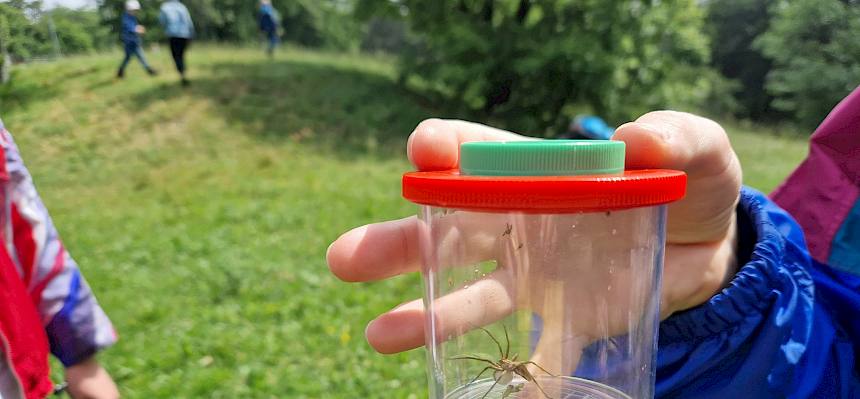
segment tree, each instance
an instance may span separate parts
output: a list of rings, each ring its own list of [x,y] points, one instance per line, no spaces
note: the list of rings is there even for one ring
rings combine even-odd
[[[770,28],[754,43],[773,63],[773,69],[767,74],[766,89],[774,97],[773,108],[790,113],[796,121],[807,127],[813,127],[822,120],[837,102],[860,84],[860,28],[860,4],[855,1],[827,0],[795,0],[790,2],[782,1],[775,4],[774,16]]]
[[[108,34],[108,30],[101,25],[98,16],[94,11],[84,10],[72,10],[60,7],[49,11],[41,11],[41,2],[33,1],[15,0],[0,4],[0,50],[7,52],[6,63],[26,61],[36,57],[44,57],[55,53],[50,23],[53,19],[59,46],[67,53],[74,53],[90,51],[104,47],[112,41]]]
[[[406,27],[404,22],[398,19],[373,17],[368,21],[361,43],[361,50],[372,53],[377,52],[396,54],[404,52],[409,46]]]
[[[353,17],[353,0],[300,0],[289,2],[282,2],[282,24],[284,31],[284,38],[304,46],[315,47],[326,47],[344,50],[358,49],[360,28]]]
[[[708,28],[711,38],[711,54],[712,64],[722,75],[739,83],[733,97],[739,104],[735,116],[762,119],[776,116],[770,104],[773,98],[765,89],[765,79],[772,66],[771,60],[765,57],[753,44],[756,38],[768,29],[771,18],[770,8],[777,0],[712,0],[707,3]]]
[[[402,59],[402,70],[405,76],[414,78],[453,101],[490,119],[501,119],[509,128],[546,134],[566,124],[564,109],[585,102],[598,113],[615,121],[625,120],[648,109],[702,101],[710,91],[712,74],[708,74],[704,67],[708,60],[708,42],[702,32],[703,13],[694,0],[643,1],[557,0],[441,0],[432,2],[417,0],[360,0],[357,9],[372,14],[368,9],[374,8],[388,15],[403,15],[420,41]]]
[[[8,51],[8,45],[10,38],[10,34],[9,27],[6,15],[0,14],[0,56],[3,60],[0,60],[0,84],[4,84],[10,81],[11,67],[11,57]]]
[[[109,29],[102,25],[97,13],[89,10],[74,10],[62,7],[58,7],[44,13],[42,18],[36,24],[36,29],[43,35],[48,35],[50,29],[48,25],[48,15],[53,19],[60,47],[64,53],[68,54],[88,52],[108,47],[114,43],[114,39]]]
[[[21,8],[20,2],[10,2],[8,3],[0,3],[0,15],[2,15],[5,22],[4,35],[6,35],[6,42],[5,47],[13,61],[19,61],[28,59],[35,54],[40,54],[45,43],[40,41],[40,37],[37,30],[31,21],[27,14],[34,15],[27,7]]]

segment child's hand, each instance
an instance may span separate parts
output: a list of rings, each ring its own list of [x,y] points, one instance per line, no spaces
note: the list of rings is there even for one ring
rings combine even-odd
[[[82,362],[74,365],[67,368],[65,372],[66,380],[68,384],[68,393],[75,399],[116,399],[120,397],[118,390],[114,382],[108,373],[99,363],[94,356]]]
[[[144,26],[142,25],[137,25],[135,28],[136,33],[141,34],[145,34],[146,30]]]
[[[735,272],[735,208],[739,195],[741,172],[737,159],[722,128],[712,121],[689,114],[663,111],[651,113],[619,128],[613,138],[627,142],[627,168],[662,168],[685,170],[688,174],[688,189],[686,198],[670,206],[661,311],[664,318],[674,312],[701,304],[716,293]],[[326,255],[332,272],[345,281],[368,281],[386,278],[419,269],[419,260],[415,217],[360,227],[346,233],[333,243]],[[428,120],[420,124],[409,138],[407,152],[410,159],[419,170],[443,170],[457,167],[459,144],[464,141],[487,140],[522,140],[521,136],[480,125],[461,121]],[[377,350],[384,353],[394,353],[424,345],[423,308],[420,299],[400,306],[380,316],[369,324],[366,332],[368,341]],[[472,325],[486,324],[486,319],[460,321]]]

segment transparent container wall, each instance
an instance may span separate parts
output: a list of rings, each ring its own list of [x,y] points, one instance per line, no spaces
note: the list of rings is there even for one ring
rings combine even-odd
[[[484,213],[425,206],[421,208],[420,250],[422,254],[425,294],[428,365],[431,398],[651,398],[653,394],[660,283],[665,235],[665,205],[619,211],[567,214]]]

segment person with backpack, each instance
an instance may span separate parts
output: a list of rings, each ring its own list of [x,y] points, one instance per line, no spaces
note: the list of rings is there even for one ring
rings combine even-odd
[[[162,4],[160,8],[159,20],[163,28],[168,39],[172,57],[174,61],[176,68],[180,75],[182,85],[186,87],[190,83],[186,76],[185,53],[189,45],[194,33],[194,25],[187,8],[178,0],[165,0]]]

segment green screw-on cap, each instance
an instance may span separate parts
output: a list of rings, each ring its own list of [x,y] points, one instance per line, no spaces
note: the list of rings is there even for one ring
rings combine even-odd
[[[466,175],[505,176],[555,176],[597,174],[616,174],[624,172],[625,144],[619,141],[599,140],[538,140],[532,141],[484,142],[468,142],[460,145],[460,173]]]

